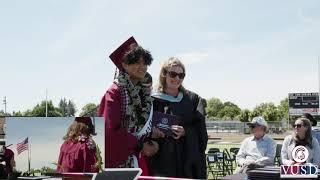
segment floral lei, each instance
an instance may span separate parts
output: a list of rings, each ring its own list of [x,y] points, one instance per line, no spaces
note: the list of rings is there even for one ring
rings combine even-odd
[[[88,149],[92,150],[96,148],[94,141],[89,137],[86,136],[82,134],[78,137],[78,141],[83,143],[87,143],[86,144],[88,148]]]
[[[86,143],[86,145],[88,148],[88,149],[92,150],[96,150],[95,156],[96,156],[97,161],[95,165],[94,164],[94,168],[98,168],[101,173],[103,169],[102,168],[103,161],[102,160],[101,153],[100,149],[93,139],[89,136],[89,137],[82,134],[79,136],[78,137],[78,141],[84,143]]]
[[[133,85],[133,84],[129,78],[129,74],[122,72],[120,72],[118,76],[118,82],[119,86],[125,87],[129,94],[129,98],[131,98],[131,102],[128,105],[126,109],[126,116],[132,117],[135,124],[139,126],[140,125],[144,125],[146,122],[148,118],[151,108],[151,106],[153,99],[150,95],[150,91],[149,87],[143,84],[148,79],[144,78],[141,83],[139,81],[137,85]]]

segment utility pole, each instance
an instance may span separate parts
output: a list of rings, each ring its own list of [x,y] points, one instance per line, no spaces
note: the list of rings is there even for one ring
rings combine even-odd
[[[4,113],[6,116],[6,107],[7,105],[6,96],[4,96],[3,105],[4,103]]]
[[[47,101],[48,103],[47,98],[47,87],[46,89],[46,117],[48,117],[48,104]]]

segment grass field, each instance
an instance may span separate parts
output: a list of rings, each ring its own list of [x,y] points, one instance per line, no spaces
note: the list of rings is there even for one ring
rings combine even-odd
[[[233,147],[235,147],[239,148],[240,146],[240,144],[226,144],[220,143],[222,144],[208,144],[207,147],[206,154],[207,152],[210,148],[219,148],[221,152],[225,149],[229,149],[228,150]]]

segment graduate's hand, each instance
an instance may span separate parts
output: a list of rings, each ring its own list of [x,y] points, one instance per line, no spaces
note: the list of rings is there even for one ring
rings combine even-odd
[[[155,141],[148,141],[150,142],[145,142],[143,145],[142,154],[148,157],[152,156],[159,150],[159,146],[157,142]]]
[[[165,134],[159,129],[155,127],[153,127],[152,130],[152,138],[164,138],[165,136]]]
[[[171,128],[173,132],[175,135],[173,138],[175,139],[179,139],[181,137],[185,135],[185,131],[183,127],[181,126],[176,125],[172,125]]]

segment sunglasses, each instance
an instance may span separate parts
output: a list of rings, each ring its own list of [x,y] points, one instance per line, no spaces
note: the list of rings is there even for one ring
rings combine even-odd
[[[184,79],[185,75],[185,73],[177,73],[173,71],[168,71],[168,73],[170,77],[171,78],[175,78],[177,75],[180,79]]]
[[[254,128],[258,126],[256,125],[250,125],[249,127],[253,129]]]
[[[296,128],[300,128],[305,125],[299,124],[294,124],[293,127]]]

